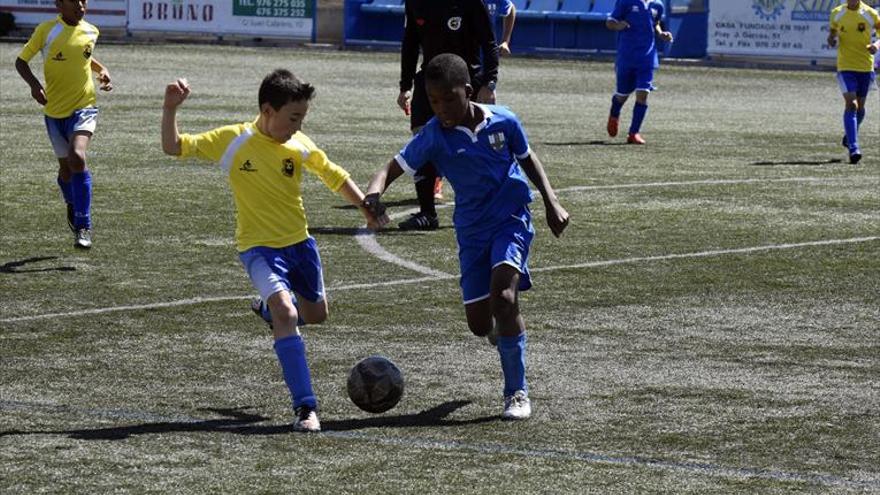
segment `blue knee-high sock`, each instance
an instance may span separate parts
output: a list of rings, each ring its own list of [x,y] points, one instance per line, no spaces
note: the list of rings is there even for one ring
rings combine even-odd
[[[497,337],[497,347],[499,354],[505,383],[504,388],[504,397],[512,395],[519,390],[528,391],[525,371],[526,359],[526,335],[523,333],[515,337],[501,336]]]
[[[846,110],[843,117],[843,121],[847,142],[851,151],[858,149],[858,129],[857,112],[850,110]]]
[[[73,200],[72,199],[71,182],[64,182],[59,175],[57,178],[57,183],[62,193],[64,201],[68,204],[72,204]]]
[[[70,182],[72,204],[74,208],[74,227],[78,229],[85,228],[91,228],[90,213],[90,209],[92,194],[92,186],[91,175],[89,171],[85,171],[71,174],[71,184]]]
[[[612,96],[612,100],[610,112],[610,115],[615,118],[619,118],[621,113],[622,108],[624,103],[618,101],[617,96]]]
[[[634,134],[639,133],[642,124],[644,120],[648,110],[648,105],[636,102],[633,109],[633,116],[629,132],[630,134]]]
[[[313,409],[317,408],[317,400],[313,391],[310,376],[310,372],[306,358],[304,341],[300,335],[292,335],[275,341],[274,348],[282,370],[284,378],[290,392],[294,409],[304,405]]]

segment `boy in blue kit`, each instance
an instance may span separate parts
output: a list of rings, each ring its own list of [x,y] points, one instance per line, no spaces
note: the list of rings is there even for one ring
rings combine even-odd
[[[856,164],[863,158],[858,139],[859,128],[866,115],[865,105],[868,94],[876,76],[874,70],[874,56],[880,49],[880,41],[872,43],[872,33],[880,31],[880,14],[874,9],[859,0],[848,0],[831,11],[827,42],[830,47],[837,47],[837,78],[845,103],[843,122],[845,134],[842,143],[848,150],[851,164]]]
[[[106,68],[92,56],[99,33],[97,28],[83,20],[86,9],[87,0],[55,0],[60,15],[55,19],[39,24],[16,60],[15,67],[20,76],[29,84],[33,99],[44,106],[45,122],[50,140],[59,163],[57,182],[67,206],[67,221],[74,234],[74,247],[87,250],[92,246],[91,229],[92,178],[86,163],[86,151],[96,127],[97,115],[95,86],[90,73],[95,72],[102,91],[112,91],[111,78]],[[38,53],[43,53],[45,89],[30,69],[29,61]]]
[[[279,69],[265,77],[260,87],[258,98],[260,113],[255,121],[221,127],[197,135],[179,134],[175,112],[191,92],[184,78],[166,86],[162,123],[162,146],[166,154],[183,157],[197,157],[217,162],[224,172],[232,190],[236,209],[236,242],[240,260],[271,314],[275,351],[292,398],[296,418],[293,428],[297,431],[320,431],[320,424],[316,413],[317,401],[312,388],[303,339],[297,327],[299,318],[310,323],[319,323],[327,319],[328,309],[324,288],[321,261],[315,241],[309,234],[301,194],[301,182],[304,169],[318,176],[328,188],[339,193],[352,204],[360,206],[364,197],[347,172],[335,164],[300,131],[314,93],[314,87],[301,81],[288,71]],[[379,223],[367,210],[361,208],[369,226],[378,229]],[[299,297],[292,299],[291,290]]]
[[[516,14],[516,8],[511,0],[483,0],[491,17],[493,28],[496,24],[496,20],[499,16],[503,19],[502,24],[502,34],[498,41],[498,51],[499,55],[504,56],[511,54],[510,46],[513,29],[515,24]]]
[[[369,185],[364,205],[377,218],[383,218],[384,208],[379,199],[387,187],[404,172],[412,176],[426,164],[433,163],[448,180],[455,192],[455,210],[453,218],[458,242],[461,277],[460,281],[468,326],[476,336],[488,336],[497,332],[497,345],[504,377],[504,402],[503,419],[525,419],[532,415],[525,373],[526,357],[525,325],[518,306],[518,292],[532,287],[527,263],[530,244],[534,234],[528,205],[533,196],[522,170],[542,194],[549,226],[555,236],[560,236],[568,224],[569,215],[559,203],[539,161],[529,147],[525,132],[516,116],[505,107],[477,104],[470,100],[473,91],[466,63],[459,56],[447,53],[436,56],[425,67],[425,87],[434,116],[384,168],[375,174]]]
[[[615,137],[618,133],[619,119],[622,107],[632,92],[636,91],[636,101],[633,111],[633,116],[627,139],[628,144],[646,144],[640,133],[640,129],[648,110],[647,99],[653,88],[653,71],[659,66],[656,41],[657,37],[667,42],[673,42],[672,33],[661,30],[661,23],[664,13],[664,6],[661,0],[617,0],[614,8],[606,22],[607,28],[618,32],[617,53],[615,65],[617,82],[616,92],[613,97],[607,124],[608,136]]]

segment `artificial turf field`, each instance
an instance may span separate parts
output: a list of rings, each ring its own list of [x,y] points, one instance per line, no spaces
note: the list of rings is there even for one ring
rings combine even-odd
[[[442,229],[431,233],[382,232],[373,238],[359,230],[362,217],[310,175],[304,193],[311,231],[321,248],[332,313],[325,324],[304,328],[324,432],[314,435],[292,434],[290,403],[265,326],[247,307],[252,290],[234,251],[232,199],[218,166],[166,157],[160,150],[159,126],[164,85],[180,76],[188,77],[194,92],[178,113],[182,132],[196,132],[256,117],[256,90],[263,75],[277,67],[289,68],[318,87],[304,131],[361,185],[407,141],[409,123],[396,106],[399,59],[397,54],[182,45],[100,45],[94,55],[110,69],[116,90],[99,94],[100,119],[89,157],[94,180],[94,249],[74,251],[55,181],[56,166],[38,107],[11,65],[21,46],[2,43],[0,166],[0,492],[10,493],[724,493],[880,493],[880,102],[872,92],[862,134],[864,160],[849,166],[840,143],[842,102],[832,73],[663,66],[643,130],[648,146],[628,146],[604,133],[614,74],[609,62],[503,59],[498,98],[519,114],[572,222],[561,240],[549,233],[540,199],[532,205],[537,233],[530,259],[535,287],[520,298],[529,334],[529,374],[534,413],[529,422],[501,423],[501,376],[496,350],[468,332],[460,300],[451,207],[439,209]],[[346,398],[345,379],[355,361],[370,354],[386,354],[406,374],[406,395],[396,408],[380,416],[361,412]],[[415,208],[413,185],[404,176],[384,196],[398,220]],[[623,110],[622,131],[628,126],[632,102]]]

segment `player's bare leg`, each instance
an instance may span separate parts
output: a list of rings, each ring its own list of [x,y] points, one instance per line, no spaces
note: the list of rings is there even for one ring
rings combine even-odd
[[[500,264],[492,270],[490,301],[491,310],[498,334],[497,345],[505,381],[503,420],[521,420],[529,418],[531,414],[531,403],[528,397],[525,373],[525,325],[519,310],[518,301],[520,274],[517,268],[507,264]]]
[[[649,92],[640,90],[641,91],[636,91],[636,103],[634,107],[633,120],[627,139],[627,144],[633,144],[642,145],[646,143],[640,134],[640,129],[642,121],[647,110],[647,101]]]
[[[290,391],[293,400],[296,417],[293,427],[294,431],[315,432],[320,431],[320,424],[316,412],[316,404],[310,378],[310,374],[305,356],[305,348],[297,327],[298,313],[290,294],[287,290],[281,290],[271,295],[266,302],[272,317],[273,324],[272,328],[275,341],[275,349],[281,366],[285,381]]]
[[[84,131],[80,131],[73,134],[70,144],[68,155],[64,160],[68,173],[72,200],[73,219],[72,219],[75,241],[74,246],[80,249],[88,249],[92,246],[90,213],[91,199],[91,177],[86,164],[86,153],[92,134]],[[64,176],[59,174],[63,180]]]

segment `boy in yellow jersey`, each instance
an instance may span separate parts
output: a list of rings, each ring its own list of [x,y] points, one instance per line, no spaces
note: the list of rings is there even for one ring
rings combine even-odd
[[[95,87],[90,72],[96,72],[101,90],[112,91],[111,79],[108,70],[92,56],[99,33],[97,28],[83,20],[87,5],[87,0],[55,0],[60,15],[56,19],[39,24],[15,62],[16,70],[31,88],[31,95],[44,109],[47,130],[59,164],[57,181],[67,205],[68,224],[74,233],[76,248],[88,249],[92,246],[90,212],[92,193],[91,175],[86,165],[86,151],[96,127],[97,115]],[[43,52],[45,88],[30,70],[29,61],[39,52]]]
[[[837,77],[845,101],[844,124],[845,135],[842,143],[849,151],[850,163],[857,164],[862,157],[858,141],[858,129],[865,116],[865,104],[867,95],[874,81],[874,56],[880,48],[880,41],[871,43],[873,32],[880,32],[880,13],[860,0],[849,0],[831,11],[830,30],[827,40],[829,47],[838,47],[837,64]]]
[[[237,224],[235,236],[240,259],[271,315],[275,351],[291,395],[296,417],[293,427],[295,431],[320,431],[320,424],[316,413],[317,401],[313,391],[303,341],[296,322],[319,323],[327,319],[328,309],[324,288],[321,261],[315,241],[309,234],[301,193],[302,170],[312,172],[330,189],[339,193],[352,204],[359,207],[371,228],[378,228],[379,221],[360,205],[365,196],[344,170],[335,164],[300,131],[314,93],[314,87],[301,81],[288,70],[278,69],[264,78],[259,90],[259,116],[252,122],[225,126],[200,134],[178,134],[176,110],[191,93],[187,81],[181,78],[166,87],[162,123],[162,146],[166,154],[183,157],[197,157],[219,163],[232,189],[236,211]],[[298,296],[296,302],[291,296],[291,290]]]

